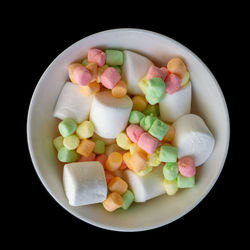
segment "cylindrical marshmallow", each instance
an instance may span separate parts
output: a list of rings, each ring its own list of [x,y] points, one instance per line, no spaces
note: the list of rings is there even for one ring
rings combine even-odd
[[[142,91],[137,84],[140,79],[145,75],[146,75],[148,70],[153,63],[150,60],[143,56],[133,52],[132,51],[124,50],[124,63],[122,69],[122,77],[128,85],[128,92],[129,94],[138,95],[143,95]]]
[[[144,176],[140,176],[131,170],[125,170],[123,174],[125,180],[134,194],[135,198],[135,202],[144,202],[148,200],[156,197],[165,193],[164,184],[163,186],[164,178],[162,170],[163,166],[163,165],[158,166],[160,167],[155,167],[151,172]]]
[[[91,107],[90,116],[90,120],[94,123],[95,129],[95,133],[104,138],[115,138],[120,132],[124,130],[127,125],[128,120],[133,104],[130,98],[126,95],[121,98],[116,98],[112,96],[111,91],[102,91],[94,96],[93,102]]]
[[[58,118],[62,120],[65,118],[71,118],[78,122],[79,123],[87,119],[90,111],[91,104],[93,99],[92,96],[83,96],[80,92],[80,86],[76,84],[74,84],[70,82],[66,82],[59,96],[54,112],[54,117]]]
[[[195,166],[199,166],[203,164],[208,158],[212,152],[214,147],[215,141],[213,136],[209,130],[205,123],[199,116],[192,114],[188,114],[183,116],[176,120],[173,124],[176,130],[175,136],[172,144],[178,148],[178,158],[185,156],[190,156],[194,158]]]
[[[191,107],[191,82],[189,82],[185,87],[172,94],[166,94],[159,104],[160,112],[161,119],[167,122],[173,122],[181,116],[185,114],[186,114],[190,113]]]

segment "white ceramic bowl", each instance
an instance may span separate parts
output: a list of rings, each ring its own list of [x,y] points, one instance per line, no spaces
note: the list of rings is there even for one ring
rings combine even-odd
[[[75,43],[60,54],[49,66],[40,79],[32,97],[28,113],[27,130],[28,146],[36,172],[47,190],[58,203],[73,215],[86,222],[99,227],[119,231],[141,231],[156,228],[167,224],[183,216],[197,205],[207,194],[215,183],[223,167],[228,150],[230,130],[228,111],[222,92],[215,78],[203,62],[191,51],[179,43],[165,36],[149,31],[137,29],[115,29],[94,34]],[[70,206],[64,193],[62,182],[62,168],[57,160],[55,150],[52,144],[52,139],[58,134],[57,129],[58,122],[53,116],[53,111],[60,92],[68,76],[67,69],[69,64],[86,56],[88,49],[93,47],[129,49],[147,56],[160,66],[165,65],[172,56],[180,56],[184,58],[191,75],[193,89],[192,106],[192,112],[201,116],[215,137],[216,142],[214,150],[211,156],[198,172],[197,183],[194,188],[179,191],[175,196],[162,195],[145,203],[135,203],[128,211],[118,211],[111,213],[107,212],[100,204],[76,207]]]

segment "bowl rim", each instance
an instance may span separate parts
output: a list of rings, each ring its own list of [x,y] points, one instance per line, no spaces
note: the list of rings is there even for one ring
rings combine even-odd
[[[31,159],[35,170],[39,178],[43,185],[50,195],[54,198],[56,202],[72,215],[85,222],[100,228],[109,230],[113,231],[130,232],[136,232],[149,230],[158,228],[169,224],[185,215],[197,206],[206,196],[211,190],[214,186],[220,175],[225,163],[226,158],[228,153],[230,137],[230,121],[229,114],[225,98],[221,89],[216,79],[210,70],[202,60],[193,52],[185,46],[173,39],[165,35],[152,31],[143,29],[133,28],[119,28],[115,29],[110,29],[94,33],[79,40],[69,46],[62,51],[49,65],[45,70],[39,80],[34,90],[29,104],[26,128],[28,147]],[[150,226],[144,227],[137,227],[133,228],[112,226],[96,222],[85,217],[81,217],[73,212],[65,206],[61,202],[52,192],[42,175],[36,160],[35,155],[33,149],[31,132],[32,115],[36,97],[38,93],[44,78],[51,69],[63,55],[66,51],[71,49],[76,46],[80,43],[85,39],[92,37],[98,36],[103,33],[107,33],[110,32],[130,32],[143,33],[152,36],[160,38],[166,39],[177,45],[181,47],[188,52],[197,59],[199,63],[203,66],[208,73],[212,79],[219,94],[221,98],[226,115],[226,121],[227,133],[225,149],[225,153],[220,167],[218,170],[217,175],[196,202],[193,203],[189,208],[170,219],[170,220]]]

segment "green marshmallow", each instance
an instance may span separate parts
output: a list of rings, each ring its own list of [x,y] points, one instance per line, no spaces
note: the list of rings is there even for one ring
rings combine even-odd
[[[68,136],[72,134],[76,131],[77,125],[77,124],[73,119],[69,118],[65,118],[64,120],[59,123],[58,127],[60,134],[64,137]]]
[[[143,113],[146,115],[150,115],[152,114],[154,116],[158,117],[160,116],[160,112],[159,107],[158,105],[154,105],[148,104],[149,105],[145,108],[147,109],[144,109]]]
[[[125,210],[126,210],[130,207],[134,200],[134,194],[129,190],[128,190],[122,195],[123,201],[123,203],[121,208]]]
[[[65,147],[62,147],[58,152],[57,156],[59,161],[68,163],[73,162],[77,160],[78,160],[79,156],[74,150],[69,150]]]
[[[170,180],[175,180],[177,178],[178,174],[178,169],[177,164],[176,162],[172,163],[174,162],[169,162],[168,164],[167,162],[163,168],[163,174],[165,178],[166,179],[172,181]]]
[[[195,176],[191,177],[186,177],[182,176],[179,172],[177,179],[177,184],[178,188],[190,188],[194,187],[195,183]]]
[[[143,117],[140,121],[140,126],[146,131],[148,131],[151,127],[153,123],[157,118],[151,114],[150,115]]]
[[[88,58],[84,58],[81,63],[83,66],[87,66],[89,63]]]
[[[106,55],[106,64],[111,65],[109,66],[123,65],[124,57],[123,52],[118,50],[108,49],[105,51]]]
[[[129,118],[129,123],[134,124],[139,124],[142,118],[146,117],[145,116],[142,112],[134,110],[132,111],[131,112]]]
[[[164,81],[160,78],[152,78],[147,81],[146,94],[146,96],[145,96],[148,102],[153,105],[160,102],[163,98],[165,94],[165,85]]]
[[[64,146],[63,143],[63,138],[64,140],[63,136],[59,136],[55,138],[54,137],[53,144],[57,151],[61,150],[59,149],[62,148]]]
[[[163,145],[162,147],[161,145],[160,152],[160,161],[163,162],[176,162],[177,160],[178,153],[177,148],[173,147],[174,146]]]
[[[168,130],[168,125],[160,120],[158,119],[156,119],[151,126],[148,132],[153,136],[159,140],[163,140],[163,139],[166,134]]]
[[[94,153],[99,154],[103,154],[105,151],[105,145],[103,141],[95,139],[91,140],[95,142]]]

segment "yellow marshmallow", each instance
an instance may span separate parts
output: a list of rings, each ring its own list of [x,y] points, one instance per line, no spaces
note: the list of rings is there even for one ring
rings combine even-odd
[[[147,107],[148,103],[145,97],[143,96],[137,95],[139,96],[134,96],[132,99],[133,104],[133,108],[132,108],[133,110],[142,111]]]
[[[146,89],[147,83],[146,76],[145,76],[139,80],[137,84],[144,94],[146,94]]]
[[[121,132],[116,138],[116,142],[118,146],[125,150],[129,150],[131,143],[132,143],[126,134],[127,133]]]
[[[113,96],[117,98],[119,98],[124,97],[127,93],[127,86],[126,82],[125,82],[122,80],[120,80],[111,91]]]
[[[146,152],[142,150],[136,143],[132,143],[129,148],[131,155],[132,155],[138,152],[144,152],[144,153]]]
[[[80,142],[79,137],[75,135],[70,135],[66,137],[63,140],[63,145],[69,150],[73,150],[77,148]]]
[[[189,81],[190,75],[188,71],[187,71],[183,77],[182,80],[181,84],[181,88],[185,86]]]
[[[161,147],[157,148],[155,152],[152,154],[148,156],[148,160],[147,164],[150,166],[155,167],[159,165],[160,165],[161,161],[160,160],[160,148]]]
[[[178,190],[177,181],[175,180],[170,180],[172,181],[165,179],[163,184],[167,194],[170,195],[174,195]]]
[[[83,122],[78,126],[76,130],[76,134],[78,135],[80,139],[84,139],[92,137],[94,133],[94,124],[90,121],[85,121]]]
[[[92,62],[93,63],[90,63],[85,67],[91,72],[92,78],[90,82],[95,82],[97,78],[97,64]]]
[[[84,96],[89,96],[95,94],[99,92],[101,87],[100,88],[100,84],[95,81],[90,83],[86,86],[80,86],[80,93]]]

